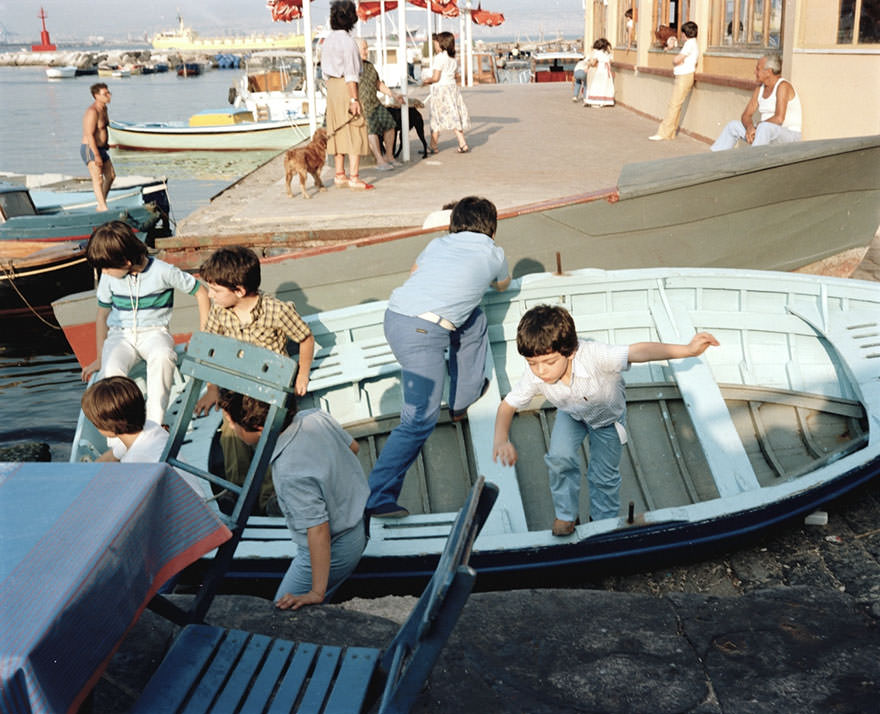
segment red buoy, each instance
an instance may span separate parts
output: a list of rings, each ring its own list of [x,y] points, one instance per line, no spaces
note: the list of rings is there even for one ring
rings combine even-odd
[[[43,8],[41,7],[40,12],[38,16],[42,22],[41,41],[39,45],[32,45],[32,51],[56,51],[56,45],[52,44],[50,38],[45,22],[46,14]]]

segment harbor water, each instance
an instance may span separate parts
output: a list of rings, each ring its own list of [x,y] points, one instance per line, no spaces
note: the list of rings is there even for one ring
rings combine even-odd
[[[0,173],[53,173],[88,176],[79,155],[83,114],[91,102],[90,86],[96,82],[106,82],[113,94],[109,110],[110,118],[125,121],[161,121],[184,120],[198,111],[227,107],[228,90],[239,78],[238,70],[212,70],[198,77],[180,78],[173,72],[116,79],[90,76],[48,81],[42,67],[0,67],[0,92],[5,110],[0,114]],[[53,461],[67,460],[82,392],[79,367],[60,332],[35,322],[25,335],[18,325],[0,325],[0,447],[27,441],[46,442],[50,447]],[[111,150],[111,157],[118,176],[136,175],[167,176],[173,220],[179,220],[208,202],[213,195],[271,157],[274,152],[140,152]]]

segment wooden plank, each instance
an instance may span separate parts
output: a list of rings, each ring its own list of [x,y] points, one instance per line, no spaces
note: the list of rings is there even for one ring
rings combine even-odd
[[[287,665],[295,646],[294,642],[278,639],[272,641],[267,655],[254,680],[247,698],[242,707],[242,712],[263,711],[272,697],[275,687]]]
[[[184,629],[174,642],[158,670],[143,691],[131,714],[156,714],[160,712],[175,712],[180,709],[199,676],[221,641],[225,632],[223,629],[204,625],[190,625]]]
[[[212,707],[213,711],[224,712],[230,712],[235,711],[247,692],[251,680],[257,672],[261,670],[262,660],[271,643],[271,638],[264,635],[255,634],[250,637],[244,650],[229,674],[227,681]]]
[[[271,706],[267,714],[289,714],[301,691],[303,684],[308,676],[319,649],[319,645],[308,643],[298,643],[293,658],[275,695]]]
[[[355,714],[360,711],[366,697],[368,687],[379,660],[380,650],[374,648],[356,647],[348,647],[346,651],[331,693],[322,714]]]
[[[342,651],[340,647],[326,645],[321,647],[315,661],[314,668],[305,692],[297,710],[298,714],[320,714],[335,676]]]
[[[719,388],[706,363],[700,357],[668,361],[668,365],[674,376],[697,433],[720,496],[724,497],[759,488],[759,483],[732,420]],[[662,304],[652,304],[651,313],[661,341],[673,343],[686,343],[692,338],[696,331],[686,310],[676,304],[666,301]]]
[[[213,710],[213,703],[218,693],[223,687],[240,654],[244,650],[250,633],[239,630],[227,630],[224,637],[217,648],[216,653],[207,670],[202,674],[192,695],[183,710],[184,714],[207,714]]]

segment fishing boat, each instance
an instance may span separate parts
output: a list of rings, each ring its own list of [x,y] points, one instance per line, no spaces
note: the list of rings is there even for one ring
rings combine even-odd
[[[130,150],[169,151],[285,150],[310,137],[308,124],[292,124],[289,120],[265,121],[252,121],[253,115],[248,111],[217,110],[203,112],[192,117],[187,121],[149,122],[136,123],[111,120],[109,126],[109,146],[116,148]]]
[[[112,220],[121,220],[131,225],[144,240],[151,244],[157,235],[167,235],[169,231],[168,220],[169,206],[165,178],[134,177],[119,179],[120,188],[112,189],[107,197],[108,211],[99,211],[90,182],[60,175],[36,176],[5,174],[0,177],[0,243],[10,241],[66,241],[87,239],[95,227]]]
[[[500,497],[474,548],[473,563],[483,578],[507,579],[508,584],[525,583],[528,576],[584,569],[653,567],[667,559],[690,558],[738,545],[767,528],[807,514],[880,473],[880,284],[865,281],[760,271],[667,268],[623,271],[579,270],[563,274],[534,274],[515,280],[505,293],[487,293],[482,306],[489,322],[488,392],[469,408],[466,422],[452,422],[444,414],[407,475],[399,501],[412,515],[397,519],[372,519],[370,540],[354,579],[384,582],[427,575],[433,567],[451,522],[478,474],[499,485]],[[556,411],[540,397],[515,417],[511,433],[520,457],[514,468],[492,462],[494,418],[500,400],[528,367],[516,348],[516,327],[524,311],[540,303],[560,304],[570,310],[582,338],[621,345],[641,341],[688,342],[697,330],[711,331],[721,343],[700,357],[634,365],[626,372],[628,440],[622,458],[622,507],[618,517],[589,522],[587,483],[581,484],[580,523],[571,536],[555,537],[549,531],[554,517],[543,458]],[[298,408],[320,407],[333,415],[360,444],[359,457],[368,474],[398,418],[401,372],[383,336],[384,301],[322,313],[307,318],[317,341],[308,394]],[[252,517],[232,566],[230,576],[279,578],[296,551],[282,518]],[[210,445],[221,417],[215,414],[192,421],[180,459],[209,470]],[[92,459],[105,448],[101,436],[81,417],[70,460]],[[190,419],[171,404],[168,423]]]
[[[74,78],[77,74],[77,70],[76,66],[70,65],[71,66],[48,67],[45,71],[48,79]]]
[[[263,120],[288,120],[294,123],[304,124],[308,122],[309,108],[306,87],[306,60],[303,52],[277,51],[254,52],[244,60],[244,68],[238,83],[229,90],[229,101],[237,108],[247,109],[255,118]],[[324,93],[323,82],[319,82],[316,93],[316,117],[321,121],[326,109],[326,97]]]
[[[202,74],[203,67],[201,63],[197,62],[183,62],[177,66],[176,69],[178,76],[185,77],[196,77]]]
[[[0,319],[4,326],[4,342],[12,337],[11,328],[14,323],[18,327],[22,320],[30,323],[40,321],[55,326],[55,319],[52,313],[51,302],[59,297],[94,287],[94,274],[85,257],[85,241],[64,241],[54,242],[17,240],[13,241],[0,240]]]
[[[807,142],[739,151],[705,154],[624,165],[616,187],[500,211],[495,239],[502,245],[515,276],[564,268],[594,267],[616,269],[674,266],[799,271],[841,276],[849,276],[863,258],[880,224],[880,136]],[[413,260],[441,230],[416,228],[388,232],[366,229],[307,230],[230,235],[196,235],[156,239],[159,257],[186,270],[197,270],[208,254],[222,245],[245,244],[264,256],[262,260],[262,290],[294,303],[305,314],[386,298],[408,276]],[[55,302],[55,313],[82,365],[95,359],[93,295],[73,295]],[[170,328],[181,339],[198,327],[198,315],[194,301],[180,302]]]

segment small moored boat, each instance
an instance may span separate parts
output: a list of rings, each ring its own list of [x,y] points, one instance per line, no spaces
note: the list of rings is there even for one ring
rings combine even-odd
[[[515,281],[505,293],[487,294],[482,305],[490,326],[489,391],[469,409],[466,422],[453,423],[444,414],[407,475],[399,502],[411,512],[405,519],[372,519],[371,538],[354,578],[376,581],[425,576],[432,569],[456,511],[479,474],[499,485],[500,497],[474,548],[473,563],[483,578],[507,577],[508,584],[524,583],[526,575],[588,568],[653,566],[665,559],[690,558],[736,545],[768,527],[803,515],[880,474],[880,285],[863,281],[758,271],[695,269],[649,269],[616,271],[582,270],[562,275],[534,274]],[[588,523],[588,486],[582,485],[581,522],[570,537],[552,536],[553,512],[543,460],[556,410],[539,398],[514,419],[512,435],[520,456],[515,469],[492,462],[494,416],[500,400],[527,367],[515,344],[517,322],[526,310],[539,303],[563,304],[572,314],[581,337],[620,345],[641,341],[687,342],[698,329],[712,332],[722,343],[698,358],[634,365],[626,372],[629,439],[622,458],[622,508],[619,516]],[[317,342],[308,395],[298,404],[301,409],[318,406],[334,415],[360,443],[359,459],[368,474],[398,418],[401,372],[383,336],[384,301],[327,312],[307,317]],[[253,516],[237,550],[231,576],[280,578],[295,550],[283,519]],[[220,417],[216,412],[193,421],[179,458],[209,470],[211,445]],[[81,417],[70,459],[91,459],[105,448],[101,436]],[[171,405],[168,423],[175,423],[177,406]]]
[[[309,130],[308,124],[293,125],[289,120],[269,121],[252,121],[251,112],[244,110],[222,110],[205,112],[193,116],[187,121],[149,122],[136,123],[111,120],[109,127],[109,143],[111,147],[132,150],[171,151],[193,151],[280,150],[289,148],[308,138]]]
[[[48,79],[74,78],[77,74],[77,67],[72,65],[70,66],[48,67],[46,70],[46,75]]]

